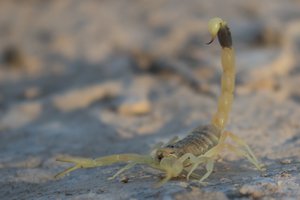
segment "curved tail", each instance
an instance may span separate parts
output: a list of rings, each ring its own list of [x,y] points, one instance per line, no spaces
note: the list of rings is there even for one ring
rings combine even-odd
[[[231,34],[226,22],[220,18],[212,18],[209,23],[209,31],[212,37],[211,41],[208,44],[212,43],[215,38],[218,37],[219,42],[222,48],[221,56],[221,60],[223,71],[221,82],[221,94],[218,101],[218,107],[217,111],[213,116],[212,120],[212,124],[221,129],[222,130],[226,126],[231,108],[234,96],[235,78],[235,53],[232,47],[232,41]]]

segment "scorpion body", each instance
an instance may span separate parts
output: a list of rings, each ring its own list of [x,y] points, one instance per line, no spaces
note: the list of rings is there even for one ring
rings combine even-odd
[[[230,132],[224,130],[227,123],[232,104],[235,81],[235,55],[232,43],[231,34],[226,22],[219,18],[214,18],[209,21],[208,28],[212,38],[208,44],[212,43],[217,36],[222,49],[221,56],[221,60],[223,71],[221,82],[221,94],[218,103],[218,107],[216,113],[212,116],[211,124],[193,129],[186,137],[180,140],[176,139],[170,140],[167,144],[159,146],[150,155],[130,154],[119,154],[92,159],[69,157],[57,158],[58,161],[73,163],[75,165],[56,175],[56,177],[61,177],[70,172],[79,168],[88,168],[105,166],[121,162],[127,162],[128,164],[117,172],[112,178],[114,178],[121,173],[131,168],[137,164],[144,164],[166,173],[165,178],[158,183],[158,187],[174,177],[185,175],[188,180],[191,175],[197,176],[194,171],[199,165],[204,164],[207,172],[199,179],[200,184],[212,173],[214,164],[216,157],[222,153],[225,148],[235,153],[248,159],[257,169],[262,170],[262,166],[258,161],[247,144],[237,136]],[[234,145],[224,142],[227,138],[231,139],[237,145]]]
[[[160,158],[164,157],[164,154],[172,152],[176,157],[180,157],[187,153],[190,153],[196,156],[198,156],[202,155],[212,148],[218,144],[221,134],[221,130],[216,127],[217,126],[211,125],[207,125],[205,126],[201,126],[194,129],[184,138],[174,143],[166,145],[166,147],[159,149],[157,153],[157,157]]]

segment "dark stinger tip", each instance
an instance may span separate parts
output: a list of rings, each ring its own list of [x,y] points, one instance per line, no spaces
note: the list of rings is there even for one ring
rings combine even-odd
[[[214,40],[216,38],[212,38],[207,44],[206,42],[206,45],[210,45]]]

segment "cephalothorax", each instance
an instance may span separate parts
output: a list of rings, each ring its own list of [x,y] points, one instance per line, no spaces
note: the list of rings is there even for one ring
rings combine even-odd
[[[188,180],[191,175],[199,178],[199,182],[203,182],[211,173],[213,169],[214,163],[218,155],[225,149],[229,150],[248,159],[257,169],[262,170],[262,166],[258,161],[246,143],[241,139],[232,133],[223,130],[228,120],[228,116],[232,105],[235,82],[235,62],[234,58],[235,54],[232,44],[231,34],[226,22],[219,18],[214,18],[209,21],[208,29],[213,39],[208,44],[212,43],[217,36],[222,49],[221,61],[223,70],[221,82],[221,94],[218,103],[217,111],[213,116],[211,124],[193,129],[186,137],[180,140],[174,138],[164,145],[160,145],[159,147],[152,151],[150,155],[130,154],[118,154],[92,159],[69,157],[64,157],[57,159],[59,161],[73,163],[75,165],[56,175],[56,177],[61,177],[74,170],[81,168],[89,168],[105,166],[120,162],[127,162],[128,164],[117,172],[112,178],[114,178],[121,173],[137,164],[144,164],[166,173],[165,179],[158,183],[158,186],[163,184],[172,178],[177,177],[184,174]],[[193,172],[201,164],[205,165],[207,171],[201,178]],[[235,144],[224,143],[227,138],[230,138]]]

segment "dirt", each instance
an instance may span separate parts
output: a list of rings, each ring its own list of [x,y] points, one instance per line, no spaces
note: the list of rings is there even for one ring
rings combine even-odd
[[[298,87],[300,83],[300,27],[299,0],[230,1],[168,0],[148,1],[144,0],[102,1],[44,1],[38,0],[24,1],[10,0],[0,2],[0,199],[193,199],[299,199],[300,195],[300,91]],[[106,180],[124,165],[120,164],[99,168],[78,170],[59,180],[54,179],[54,175],[70,165],[55,161],[60,155],[95,157],[119,153],[136,153],[147,154],[156,143],[166,141],[177,135],[183,138],[190,129],[207,124],[215,111],[220,87],[220,46],[216,43],[209,46],[204,44],[210,39],[207,30],[207,21],[214,16],[220,16],[230,24],[237,56],[237,81],[236,96],[227,129],[242,137],[251,147],[256,155],[266,166],[266,172],[258,171],[244,159],[227,152],[219,159],[212,175],[207,179],[208,185],[200,185],[196,180],[174,179],[159,188],[152,187],[163,177],[161,173],[146,166],[137,166],[114,180]],[[142,60],[138,55],[147,55],[147,60]]]

